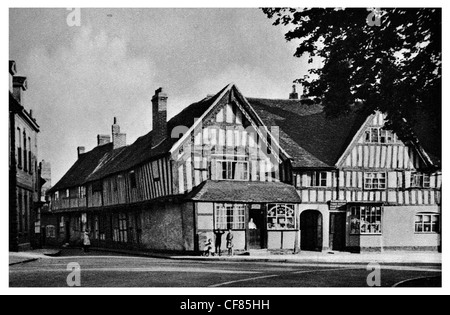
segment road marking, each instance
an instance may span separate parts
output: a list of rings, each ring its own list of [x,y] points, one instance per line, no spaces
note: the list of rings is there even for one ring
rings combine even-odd
[[[278,277],[280,275],[267,275],[269,276],[264,276],[251,278],[238,280],[226,282],[209,286],[210,287],[219,287],[232,284],[244,282],[253,281],[263,279]]]
[[[417,280],[428,279],[437,278],[439,277],[417,277],[419,278],[414,278],[401,281],[393,285],[392,287],[398,287],[403,284],[409,282]]]
[[[313,270],[301,271],[293,272],[293,274],[302,274],[311,273],[322,272],[335,271],[352,270],[357,270],[366,269],[364,268],[338,268],[334,269],[327,269]]]
[[[261,274],[262,272],[251,271],[237,270],[220,270],[216,269],[196,268],[187,269],[183,268],[157,267],[149,267],[145,268],[82,268],[80,272],[138,272],[167,272],[190,273],[202,273],[225,274]],[[27,269],[18,269],[10,270],[10,273],[23,273],[46,272],[66,272],[66,269],[51,269],[29,268]]]

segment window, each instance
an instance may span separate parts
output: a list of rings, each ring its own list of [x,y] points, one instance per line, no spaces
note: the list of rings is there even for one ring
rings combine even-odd
[[[217,176],[219,180],[234,180],[249,181],[249,163],[245,161],[217,161]]]
[[[128,242],[128,226],[127,217],[125,213],[120,213],[117,215],[113,215],[113,241],[118,242],[124,243]]]
[[[133,171],[129,173],[130,184],[131,188],[137,188],[137,186],[136,175],[134,171]]]
[[[351,234],[357,235],[360,234],[381,234],[382,232],[381,220],[382,216],[382,210],[381,206],[352,206],[351,209],[351,215],[350,219],[351,225]]]
[[[383,129],[382,127],[371,127],[366,130],[365,137],[365,142],[368,143],[380,143],[384,144],[389,143],[395,143],[395,136],[391,131]]]
[[[18,205],[19,223],[19,233],[23,232],[23,197],[22,193],[19,193],[18,196]]]
[[[415,232],[418,233],[439,233],[440,220],[440,216],[436,214],[418,214],[415,218]]]
[[[100,192],[104,191],[103,190],[103,185],[102,181],[97,181],[92,184],[92,189],[93,193]]]
[[[79,186],[79,189],[78,194],[79,198],[82,198],[80,199],[86,198],[86,188],[83,186]]]
[[[289,230],[296,229],[296,225],[294,205],[280,204],[276,204],[272,205],[269,205],[268,218],[268,230]]]
[[[81,231],[81,224],[82,226],[81,220],[81,216],[78,216],[74,218],[73,223],[73,228],[75,232],[77,232]]]
[[[230,229],[237,230],[245,230],[246,226],[245,221],[245,217],[246,205],[242,204],[215,204],[215,228],[217,229],[226,230]]]
[[[373,172],[369,173],[365,173],[364,176],[364,188],[368,190],[386,189],[386,173],[384,172]]]
[[[317,171],[315,172],[308,172],[307,175],[307,181],[305,184],[306,187],[326,187],[328,186],[327,177],[327,172],[321,172]]]
[[[16,140],[17,144],[18,155],[17,160],[19,169],[20,168],[22,168],[22,147],[21,142],[22,144],[21,135],[21,129],[19,128],[17,128],[17,136]]]
[[[46,227],[46,237],[49,238],[56,238],[56,230],[55,226],[51,225],[47,226]]]
[[[28,161],[29,173],[32,174],[33,172],[32,160],[31,147],[31,139],[32,138],[28,137],[28,143],[29,147],[28,154]]]
[[[70,190],[68,189],[66,189],[66,196],[65,194],[66,198],[70,198]]]
[[[55,192],[54,197],[55,200],[59,200],[59,192]]]
[[[28,167],[27,158],[28,158],[27,153],[27,140],[25,131],[24,130],[23,137],[23,159],[24,171],[26,172],[28,171]]]
[[[411,187],[418,188],[430,188],[430,175],[421,173],[415,173],[411,175]]]

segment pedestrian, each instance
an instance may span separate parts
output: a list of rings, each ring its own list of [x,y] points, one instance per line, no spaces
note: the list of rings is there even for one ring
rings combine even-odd
[[[227,238],[226,236],[227,244],[228,254],[229,256],[233,256],[234,252],[233,251],[234,243],[233,245],[233,240],[234,236],[232,232],[232,231],[231,227],[228,231]]]
[[[214,231],[215,237],[215,251],[217,255],[221,256],[222,239],[222,235],[226,233],[225,232],[219,229],[218,229]]]
[[[209,257],[212,251],[212,240],[210,239],[209,238],[205,244],[204,253],[203,251],[203,256]]]
[[[83,234],[83,239],[82,237],[83,245],[84,252],[88,253],[90,248],[91,244],[89,233],[89,232],[87,229]]]

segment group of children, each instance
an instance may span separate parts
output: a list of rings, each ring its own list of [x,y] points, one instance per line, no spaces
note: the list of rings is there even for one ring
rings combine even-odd
[[[220,230],[219,229],[214,231],[215,237],[215,254],[221,256],[222,252],[222,235],[226,233],[222,230]],[[234,252],[233,249],[234,248],[233,241],[234,235],[233,237],[232,229],[229,229],[226,238],[227,244],[226,242],[226,247],[228,251],[228,256],[233,256]],[[212,243],[212,239],[208,239],[205,245],[203,256],[209,257],[210,255],[214,255]]]

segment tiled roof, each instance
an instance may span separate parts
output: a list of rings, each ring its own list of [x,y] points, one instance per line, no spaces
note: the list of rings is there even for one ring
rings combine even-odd
[[[334,118],[327,117],[323,110],[323,106],[306,101],[296,100],[282,100],[246,98],[267,126],[280,126],[280,145],[294,158],[293,167],[304,168],[313,167],[317,168],[326,167],[334,167],[358,131],[371,113],[364,110],[356,105],[350,114]],[[411,126],[421,145],[429,155],[435,165],[440,165],[441,147],[441,139],[439,130],[430,118],[428,113],[422,113],[416,123]]]
[[[81,156],[57,184],[52,187],[48,192],[49,193],[59,190],[79,186],[85,183],[102,179],[110,175],[129,170],[138,165],[157,157],[167,154],[178,139],[173,139],[170,137],[156,147],[153,147],[152,138],[152,130],[149,133],[137,139],[133,144],[113,150],[112,143],[97,147],[92,150],[81,155]],[[172,130],[175,126],[185,126],[189,128],[194,124],[196,118],[200,117],[215,101],[224,90],[212,97],[208,97],[199,102],[192,104],[177,115],[168,122],[168,130]]]
[[[266,99],[246,98],[267,126],[278,126],[280,129],[280,139],[281,145],[293,158],[293,167],[306,168],[310,167],[321,168],[334,167],[334,166],[349,144],[368,116],[368,114],[358,110],[354,110],[351,114],[344,117],[334,118],[327,118],[321,105],[299,100],[280,100]]]
[[[327,118],[321,105],[305,100],[283,100],[246,98],[250,104],[267,127],[278,126],[280,130],[280,145],[293,159],[293,167],[300,168],[333,168],[357,132],[368,117],[369,113],[356,109],[349,115],[337,118]],[[49,192],[78,186],[85,183],[101,179],[113,174],[129,170],[145,162],[169,153],[173,146],[179,140],[170,137],[156,147],[152,140],[152,132],[139,138],[131,145],[113,150],[112,143],[97,147],[81,156],[63,177]],[[202,116],[228,87],[227,86],[214,96],[206,98],[189,106],[169,121],[168,126],[169,131],[178,126],[192,127],[196,119]],[[414,126],[420,142],[430,156],[435,162],[439,161],[440,153],[440,139],[425,120],[421,120],[421,123]]]
[[[213,181],[209,180],[204,182],[187,195],[186,199],[196,201],[219,202],[238,202],[249,203],[253,202],[274,203],[280,202],[291,203],[300,203],[301,199],[295,188],[290,185],[278,182],[254,182],[232,181]]]

